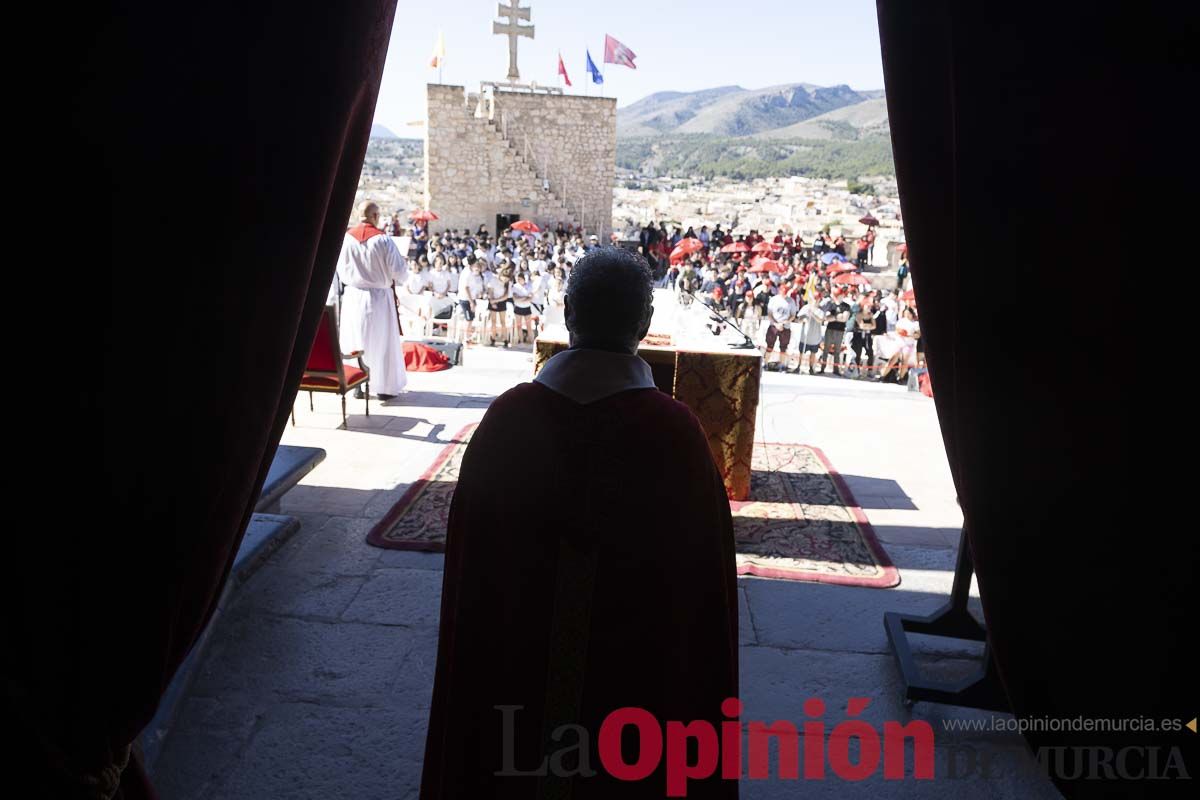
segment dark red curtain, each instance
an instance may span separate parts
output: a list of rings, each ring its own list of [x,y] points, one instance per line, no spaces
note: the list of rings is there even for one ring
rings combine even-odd
[[[894,153],[913,276],[942,432],[964,512],[993,652],[1015,712],[1025,717],[1190,719],[1196,715],[1194,677],[1184,678],[1195,554],[1166,463],[1146,455],[1169,417],[1170,398],[1157,387],[1157,352],[1171,341],[1171,302],[1143,316],[1140,298],[1154,306],[1182,260],[1180,234],[1192,227],[1182,199],[1196,156],[1178,112],[1195,84],[1195,13],[1175,17],[1150,3],[1116,9],[1090,4],[910,2],[880,0],[877,4]],[[1174,746],[1185,747],[1190,775],[1199,768],[1189,730],[1169,736],[1130,730],[1049,732],[1026,737],[1034,748],[1067,747],[1058,785],[1069,796],[1134,796],[1175,791],[1176,781],[1121,780],[1114,757],[1122,748],[1159,746],[1160,770]],[[1148,751],[1126,754],[1125,772],[1150,771]],[[1140,396],[1161,405],[1148,416],[1132,403]],[[1103,779],[1104,747],[1116,780]]]
[[[332,275],[365,153],[395,9],[395,0],[350,3],[123,3],[99,9],[58,8],[27,32],[34,47],[26,75],[9,75],[24,86],[14,145],[9,201],[18,203],[22,232],[8,236],[16,295],[33,310],[35,327],[16,332],[23,384],[31,390],[34,443],[16,459],[25,483],[17,507],[36,512],[33,522],[21,526],[12,560],[20,575],[4,649],[6,723],[20,736],[19,769],[47,796],[105,796],[116,782],[129,745],[154,713],[159,697],[212,612],[284,426]],[[136,764],[125,771],[120,791],[130,797],[147,792]]]

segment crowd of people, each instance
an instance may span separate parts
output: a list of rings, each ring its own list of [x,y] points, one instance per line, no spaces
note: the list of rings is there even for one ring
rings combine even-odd
[[[671,289],[682,307],[698,301],[714,311],[714,324],[737,326],[761,346],[767,371],[822,373],[895,382],[906,381],[909,369],[924,365],[923,345],[906,254],[902,249],[897,288],[877,290],[862,272],[872,259],[876,236],[873,226],[853,239],[821,229],[809,241],[782,228],[770,239],[753,229],[741,236],[719,225],[699,229],[646,223],[633,246],[649,261],[660,288]],[[399,214],[382,222],[384,232],[408,240],[408,271],[400,299],[417,317],[437,323],[456,318],[464,340],[494,347],[533,342],[542,326],[563,322],[565,288],[572,267],[583,255],[601,246],[600,237],[561,225],[551,230],[531,232],[510,227],[493,237],[486,228],[431,231],[427,223],[407,227]]]
[[[641,232],[639,247],[657,269],[662,287],[674,288],[679,302],[684,306],[698,299],[762,345],[767,371],[822,373],[897,382],[906,381],[908,369],[924,365],[923,347],[906,252],[902,247],[897,287],[887,291],[875,289],[863,271],[873,256],[875,233],[872,226],[851,242],[824,229],[807,241],[782,229],[770,240],[754,229],[741,237],[720,228],[667,232],[665,226],[646,225]]]
[[[422,225],[405,228],[397,215],[383,224],[384,232],[409,239],[408,276],[402,288],[406,296],[400,300],[420,318],[445,322],[456,315],[464,327],[466,340],[484,345],[506,347],[513,344],[532,343],[541,325],[563,322],[565,286],[573,265],[585,254],[601,246],[599,236],[561,225],[554,229],[534,233],[509,227],[494,238],[482,224],[476,231],[450,229],[434,232]]]

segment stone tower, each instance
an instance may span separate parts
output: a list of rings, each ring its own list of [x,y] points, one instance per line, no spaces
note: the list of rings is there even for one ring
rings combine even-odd
[[[505,83],[484,83],[479,93],[467,92],[463,86],[428,84],[425,134],[425,206],[440,216],[434,227],[476,229],[481,223],[491,230],[517,219],[531,219],[544,229],[553,228],[559,223],[583,227],[606,242],[611,229],[616,140],[616,98],[563,95],[560,90]]]

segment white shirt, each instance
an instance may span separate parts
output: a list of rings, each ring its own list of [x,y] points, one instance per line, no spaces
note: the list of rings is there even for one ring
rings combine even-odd
[[[429,284],[429,271],[423,269],[419,271],[412,271],[405,285],[406,289],[410,294],[417,295],[422,294]]]
[[[444,294],[450,292],[451,278],[451,273],[447,270],[438,271],[436,270],[428,275],[428,284],[435,295]]]
[[[532,293],[531,300],[534,305],[543,305],[545,302],[546,292],[549,284],[550,278],[547,274],[542,273],[533,279],[532,284]]]
[[[889,330],[895,330],[897,326],[898,308],[898,303],[892,296],[887,295],[881,303],[884,308]]]
[[[460,286],[463,292],[467,293],[469,299],[477,300],[483,297],[485,286],[485,281],[482,273],[478,274],[471,271],[464,275],[460,282]]]
[[[523,283],[519,281],[514,281],[511,286],[512,295],[514,306],[525,308],[529,307],[532,294],[532,287],[527,283]]]
[[[903,318],[896,323],[896,332],[907,341],[915,341],[915,335],[920,329],[919,322]]]
[[[551,278],[547,285],[547,298],[549,303],[553,305],[562,306],[564,302],[565,287],[565,283],[555,278]]]
[[[789,298],[784,297],[782,294],[776,294],[768,303],[768,313],[772,322],[779,325],[790,321],[795,314],[797,310]]]
[[[818,305],[809,303],[799,309],[796,320],[797,324],[803,323],[804,344],[812,345],[819,344],[822,338],[822,325],[825,315]]]
[[[361,289],[391,288],[393,281],[402,282],[407,275],[406,261],[390,238],[384,235],[376,235],[361,243],[347,233],[337,262],[337,275],[345,286]]]
[[[493,275],[488,282],[486,287],[489,299],[494,303],[506,295],[507,289],[501,279],[497,276]]]
[[[459,292],[459,288],[461,276],[460,270],[451,266],[447,273],[449,277],[450,285],[449,291],[456,294]]]

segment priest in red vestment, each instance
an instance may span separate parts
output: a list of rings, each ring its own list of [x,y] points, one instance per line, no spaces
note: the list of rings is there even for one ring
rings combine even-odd
[[[687,785],[688,798],[737,797],[737,782],[703,766],[697,741],[656,754],[652,729],[611,725],[603,736],[602,722],[617,709],[635,708],[654,716],[661,737],[668,721],[709,723],[717,732],[735,716],[722,702],[737,697],[737,598],[732,520],[725,490],[698,420],[688,408],[656,388],[648,365],[635,354],[652,318],[652,273],[640,255],[604,247],[581,258],[571,273],[564,306],[571,348],[550,358],[534,381],[518,385],[494,400],[466,449],[449,516],[437,665],[421,791],[421,798],[663,798],[669,762],[694,764]]]

